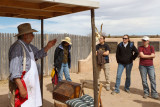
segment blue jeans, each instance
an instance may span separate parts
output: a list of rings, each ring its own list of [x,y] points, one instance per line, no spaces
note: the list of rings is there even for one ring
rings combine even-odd
[[[121,80],[121,78],[124,68],[126,68],[126,78],[125,85],[124,89],[127,90],[129,90],[130,84],[130,79],[131,71],[133,64],[134,63],[128,64],[121,64],[119,63],[118,65],[117,74],[115,88],[115,92],[119,93],[120,92],[119,88]]]
[[[72,81],[70,78],[69,70],[68,63],[64,64],[65,63],[62,63],[61,68],[58,72],[58,81],[62,81],[63,79],[63,72],[65,76],[65,78],[67,81]]]
[[[151,85],[151,96],[153,97],[158,95],[157,91],[156,90],[156,81],[154,66],[144,66],[140,65],[139,67],[140,75],[141,73],[142,82],[144,93],[145,94],[149,95],[149,89],[147,81],[147,74],[148,74]]]

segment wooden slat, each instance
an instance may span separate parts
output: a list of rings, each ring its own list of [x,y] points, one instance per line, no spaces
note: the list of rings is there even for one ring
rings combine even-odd
[[[26,2],[22,1],[11,0],[7,1],[9,0],[0,0],[0,6],[2,7],[6,7],[11,8],[12,6],[12,8],[27,9],[34,10],[38,10],[43,11],[41,10],[45,11],[56,12],[61,12],[72,13],[72,8],[69,8],[64,6],[60,6],[59,3],[51,3],[47,2],[37,3]]]
[[[53,17],[62,16],[63,15],[67,15],[69,13],[54,13]]]
[[[2,76],[1,78],[3,72],[2,71],[2,41],[1,43],[2,39],[2,33],[0,33],[0,80],[2,80]]]
[[[22,18],[37,19],[44,19],[52,17],[60,16],[68,14],[69,13],[55,12],[51,12],[37,11],[33,10],[35,11],[29,10],[25,10],[13,8],[8,9],[10,8],[0,7],[0,16],[7,17],[13,17]]]
[[[61,40],[68,36],[71,38],[73,44],[71,52],[72,61],[71,70],[73,72],[77,72],[78,66],[77,62],[81,59],[86,58],[90,52],[91,48],[90,45],[87,45],[85,41],[87,38],[87,42],[90,42],[89,44],[91,44],[91,42],[90,37],[85,37],[76,35],[62,34],[49,34],[48,39],[49,40],[53,40],[51,39],[57,38],[57,42],[55,46],[48,52],[48,67],[43,66],[46,70],[48,68],[48,73],[45,69],[45,74],[48,75],[50,75],[51,70],[53,69],[54,59],[54,55],[55,49],[61,42]],[[16,37],[12,37],[17,34],[8,34],[0,33],[0,80],[5,80],[9,73],[9,68],[8,55],[8,51],[10,47],[17,39]],[[35,34],[35,38],[33,40],[32,44],[39,48],[40,50],[41,42],[40,36],[39,34]],[[40,61],[41,60],[38,60],[38,64]],[[3,39],[2,37],[3,34]],[[46,46],[46,41],[45,44]],[[46,40],[45,38],[44,40]],[[45,63],[45,61],[43,62]],[[88,52],[85,52],[86,51]]]
[[[47,9],[51,7],[53,7],[59,4],[57,3],[52,3],[48,2],[44,2],[39,4],[40,9]]]
[[[0,13],[0,16],[3,17],[12,17],[21,18],[34,19],[45,19],[50,17],[39,16],[35,16],[27,15],[20,15],[16,14],[4,13]]]
[[[26,15],[16,15],[13,17],[22,18],[35,19],[46,19],[51,17],[42,16],[38,16]]]
[[[81,11],[90,10],[92,8],[98,8],[93,6],[92,5],[88,6],[84,4],[77,4],[77,2],[69,1],[65,2],[67,1],[52,1],[34,0],[0,0],[0,13],[6,13],[1,15],[0,16],[9,17],[27,18],[34,19],[44,19],[54,17],[60,16],[72,13],[80,12]],[[90,2],[85,2],[88,3]]]
[[[29,15],[36,16],[40,16],[53,17],[53,12],[47,12],[43,11],[33,10],[21,9],[13,8],[7,7],[9,8],[5,7],[0,7],[0,13],[9,13],[14,14],[12,13],[20,14]]]
[[[89,10],[91,8],[87,7],[82,7],[78,6],[80,7],[74,7],[73,9],[73,13],[83,11]]]
[[[23,8],[27,8],[36,9],[40,9],[40,6],[36,3],[27,2],[14,0],[0,0],[0,6],[9,7]]]
[[[4,79],[4,75],[5,73],[4,71],[6,70],[5,63],[6,63],[5,58],[5,34],[3,32],[2,37],[4,47],[3,45],[2,50],[3,50],[2,53],[2,72],[4,72],[4,73],[1,74],[1,78]]]
[[[15,13],[14,14],[10,13],[9,13],[0,13],[0,16],[13,17],[17,15],[20,15]]]
[[[73,8],[69,7],[59,6],[50,6],[50,7],[43,9],[47,11],[58,12],[69,13],[73,13]]]

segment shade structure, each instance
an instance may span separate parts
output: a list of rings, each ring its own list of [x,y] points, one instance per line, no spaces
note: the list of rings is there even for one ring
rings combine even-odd
[[[91,10],[91,14],[92,38],[92,52],[95,53],[95,28],[94,13],[94,9],[100,8],[99,7],[99,2],[92,1],[86,0],[0,0],[0,17],[12,17],[19,18],[36,19],[40,19],[41,21],[41,47],[43,48],[44,41],[43,38],[43,20],[49,18],[66,15],[69,14],[75,13],[88,10]],[[98,86],[97,75],[96,70],[97,72],[97,67],[95,66],[93,66],[93,71],[94,71],[93,75],[94,79],[94,105],[95,107],[99,107],[98,104]],[[43,98],[43,58],[41,61],[41,86],[42,100]],[[96,65],[96,59],[95,61],[96,56],[97,55],[93,54],[93,65]]]
[[[0,0],[0,16],[9,17],[25,18],[32,19],[46,19],[48,18],[60,16],[74,13],[88,10],[93,9],[95,9],[99,7],[99,3],[94,1],[84,0]]]

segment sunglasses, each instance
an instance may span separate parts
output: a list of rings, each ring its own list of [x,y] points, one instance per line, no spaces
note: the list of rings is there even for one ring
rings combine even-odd
[[[123,40],[129,39],[127,38],[123,38]]]

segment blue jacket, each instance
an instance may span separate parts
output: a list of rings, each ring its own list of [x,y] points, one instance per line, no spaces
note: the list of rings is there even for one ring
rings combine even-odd
[[[54,58],[54,66],[58,69],[60,69],[62,64],[64,53],[64,49],[62,45],[63,44],[59,44],[59,46],[55,49]],[[70,53],[71,49],[71,45],[69,45],[68,52],[69,50],[68,55],[68,65],[70,69],[71,66],[71,54]]]

